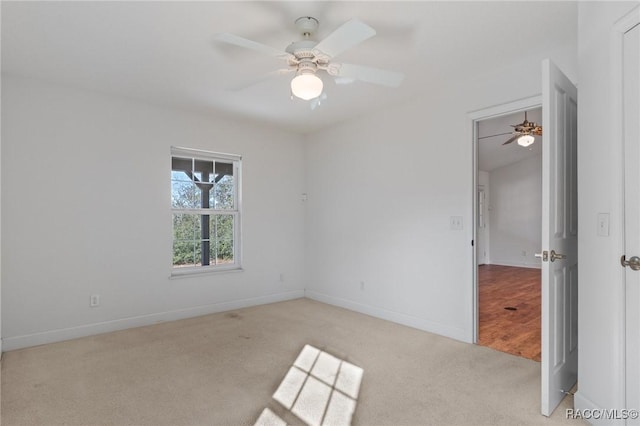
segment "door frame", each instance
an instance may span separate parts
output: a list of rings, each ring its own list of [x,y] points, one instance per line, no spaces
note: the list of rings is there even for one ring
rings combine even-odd
[[[540,94],[534,96],[517,100],[470,112],[468,115],[472,128],[472,191],[472,236],[474,244],[472,252],[472,281],[473,285],[472,298],[472,343],[478,344],[479,310],[478,268],[477,261],[477,248],[475,244],[478,238],[477,219],[478,215],[477,206],[478,202],[477,197],[478,173],[478,122],[489,119],[535,108],[542,107],[542,95]]]

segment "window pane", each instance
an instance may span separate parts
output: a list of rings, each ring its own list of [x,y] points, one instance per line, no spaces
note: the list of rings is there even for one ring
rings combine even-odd
[[[212,202],[213,184],[209,183],[198,183],[196,186],[198,191],[200,192],[199,198],[204,204],[197,206],[204,208],[212,208],[215,206]]]
[[[172,174],[171,179],[173,180],[192,181],[193,165],[193,159],[190,158],[172,157]]]
[[[210,261],[211,257],[211,253],[213,246],[210,240],[211,230],[211,223],[209,215],[199,215],[199,219],[201,224],[201,235],[199,236],[200,240],[201,256],[202,256],[200,262],[204,265],[213,265],[216,263]]]
[[[200,219],[200,215],[194,214],[173,214],[173,225],[174,241],[196,241],[201,239]]]
[[[172,170],[171,173],[171,180],[174,181],[182,181],[191,182],[191,180],[187,174],[185,172]]]
[[[219,240],[217,243],[217,248],[218,250],[217,255],[216,264],[234,264],[233,247],[233,240]]]
[[[195,186],[192,182],[178,181],[172,181],[172,208],[201,208],[201,190]]]
[[[216,215],[211,217],[211,264],[223,264],[234,263],[234,215]]]
[[[196,266],[200,264],[199,242],[191,241],[174,241],[173,246],[173,266],[176,267]]]
[[[213,198],[213,206],[217,209],[234,209],[235,203],[234,199],[235,195],[234,186],[235,186],[233,172],[233,164],[216,162],[215,166],[216,178],[216,183]]]
[[[196,178],[196,182],[213,182],[214,176],[214,165],[213,161],[194,159],[194,175]]]

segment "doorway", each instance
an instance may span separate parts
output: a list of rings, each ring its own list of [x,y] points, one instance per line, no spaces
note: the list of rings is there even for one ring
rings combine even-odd
[[[520,113],[520,120],[516,119],[513,123],[509,122],[509,128],[491,134],[506,133],[513,131],[510,125],[522,121],[522,115],[527,111],[542,107],[542,96],[538,95],[468,113],[472,124],[472,138],[473,158],[472,162],[473,172],[472,190],[473,198],[472,208],[473,222],[474,248],[472,255],[474,265],[472,278],[473,284],[473,342],[478,344],[479,338],[479,265],[489,264],[491,260],[490,242],[491,222],[489,216],[491,212],[491,191],[488,173],[480,173],[479,166],[479,128],[481,122],[508,116]],[[502,135],[507,137],[504,141],[497,144],[494,149],[498,150],[505,141],[509,139],[508,135]],[[482,207],[482,213],[478,210]]]
[[[577,87],[549,58],[542,61],[542,97],[530,98],[468,114],[473,124],[472,205],[473,218],[477,217],[478,151],[478,127],[480,121],[514,112],[523,112],[535,107],[542,107],[544,134],[540,128],[542,152],[541,252],[534,255],[541,258],[541,409],[542,415],[549,416],[576,383],[578,366],[577,299],[578,292],[577,269],[578,263],[577,234]],[[473,269],[473,322],[474,342],[478,343],[479,294],[476,250],[472,250]],[[472,245],[476,239],[477,227],[474,219]]]
[[[540,106],[476,120],[477,170],[477,212],[476,219],[477,241],[476,248],[478,303],[477,344],[537,361],[541,360],[541,289],[540,260],[533,255],[541,248],[542,157],[541,136],[534,134],[529,146],[513,134],[515,125],[530,123],[540,124],[542,120],[542,110]]]

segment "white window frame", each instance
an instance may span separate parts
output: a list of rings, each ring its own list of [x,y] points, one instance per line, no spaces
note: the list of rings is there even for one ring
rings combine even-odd
[[[212,208],[206,209],[199,208],[193,209],[186,209],[174,208],[170,201],[171,215],[171,243],[170,247],[171,253],[171,277],[183,277],[211,273],[238,271],[242,271],[242,245],[241,236],[242,186],[241,182],[242,176],[242,156],[235,154],[221,153],[181,147],[177,147],[171,146],[170,164],[173,157],[182,157],[208,161],[232,162],[233,166],[234,188],[234,209],[226,209],[224,210]],[[191,266],[175,267],[173,264],[173,246],[174,242],[173,229],[173,215],[176,213],[197,214],[202,215],[204,211],[208,211],[210,216],[223,214],[234,216],[233,248],[234,264],[222,264],[198,266]],[[172,189],[170,180],[170,194]],[[171,163],[169,168],[172,170]]]

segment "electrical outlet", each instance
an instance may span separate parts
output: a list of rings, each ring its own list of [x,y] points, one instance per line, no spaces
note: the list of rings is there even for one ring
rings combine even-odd
[[[521,253],[522,256],[527,256],[527,252],[526,250],[522,250]]]
[[[100,304],[100,295],[91,295],[90,298],[90,307],[98,307]]]
[[[360,290],[363,291],[364,291],[365,287],[365,285],[364,281],[361,281],[360,284]]]
[[[279,281],[282,282],[286,281],[285,280],[285,278],[284,273],[280,273],[279,277]]]

